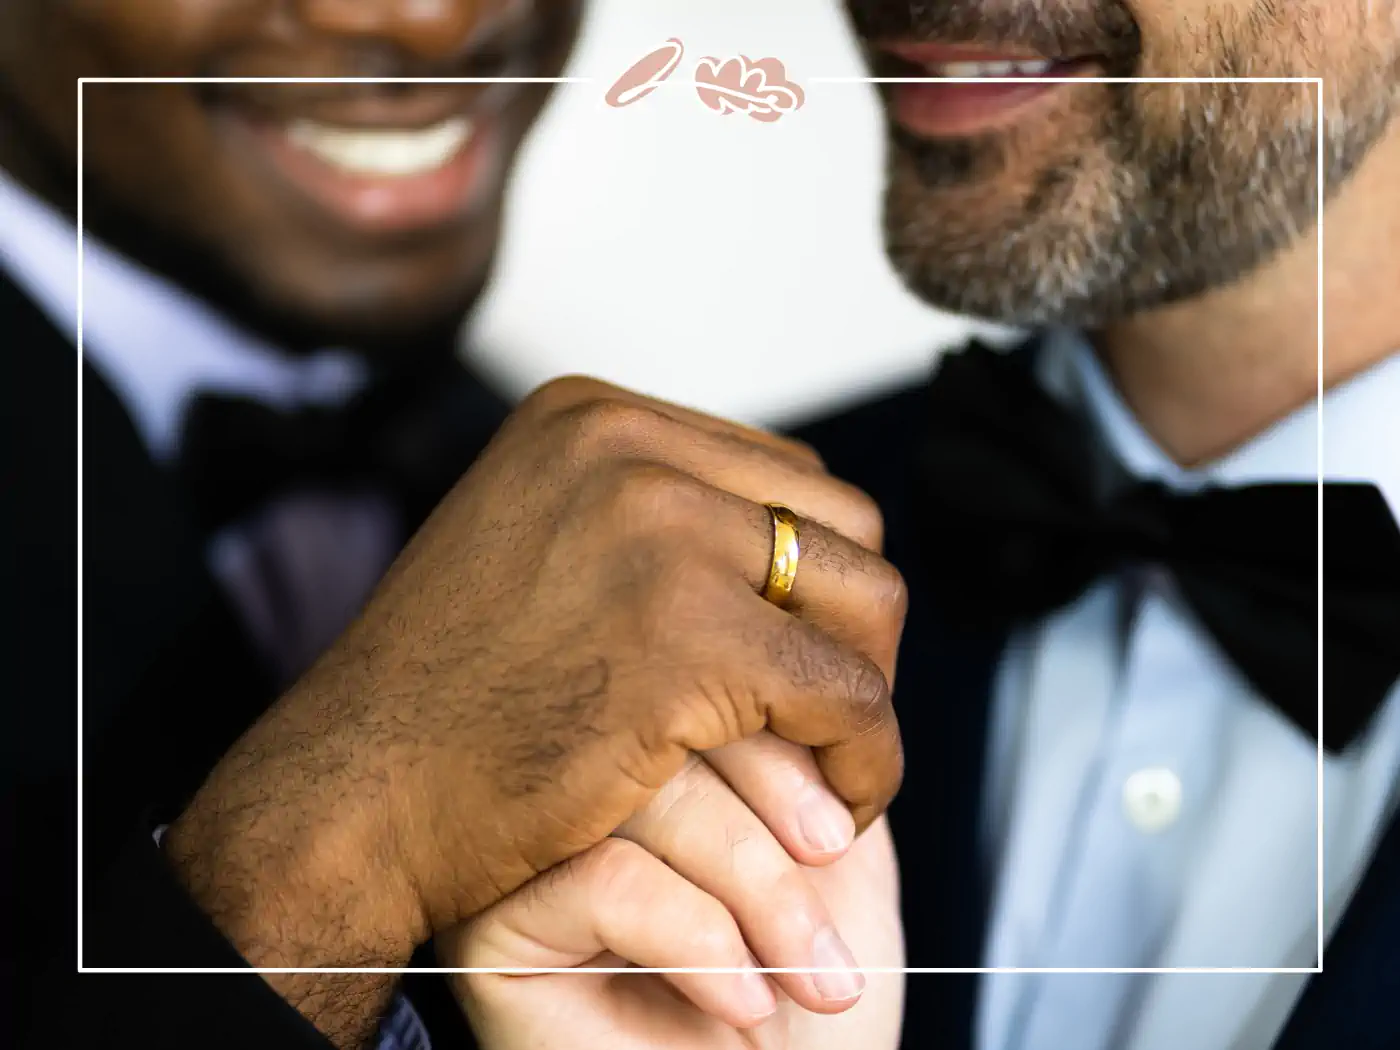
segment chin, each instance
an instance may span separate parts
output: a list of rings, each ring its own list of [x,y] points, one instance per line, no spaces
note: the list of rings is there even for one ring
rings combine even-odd
[[[336,256],[315,244],[315,250],[276,253],[276,264],[240,258],[230,269],[232,295],[225,295],[222,302],[241,321],[255,326],[279,346],[295,351],[339,347],[372,353],[376,358],[393,358],[410,353],[413,346],[452,340],[478,301],[490,275],[495,237],[466,235],[430,246],[407,246],[418,250],[376,252],[362,258]]]
[[[456,342],[462,327],[482,294],[482,282],[468,287],[456,287],[414,301],[365,299],[360,300],[304,303],[264,310],[260,325],[282,346],[298,352],[335,347],[360,351],[383,365],[406,363],[419,355],[440,353]]]
[[[453,343],[484,289],[489,271],[474,267],[467,274],[428,284],[418,281],[385,281],[382,273],[369,276],[340,273],[337,280],[310,283],[238,279],[225,281],[213,301],[235,320],[282,350],[297,354],[330,348],[355,350],[389,364],[421,354],[439,352],[445,344]]]

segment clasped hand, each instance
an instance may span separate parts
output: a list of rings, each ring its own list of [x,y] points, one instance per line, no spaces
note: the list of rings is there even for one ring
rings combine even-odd
[[[830,476],[806,447],[583,379],[553,382],[526,401],[407,547],[358,619],[329,652],[226,755],[169,834],[169,852],[192,894],[252,963],[265,966],[403,966],[416,946],[437,935],[467,954],[502,952],[502,931],[537,928],[531,915],[573,916],[558,927],[579,935],[538,941],[540,954],[589,960],[601,952],[676,960],[669,965],[751,965],[811,968],[849,964],[833,902],[860,897],[857,857],[893,868],[883,828],[823,872],[803,872],[793,860],[827,865],[881,814],[901,781],[902,752],[889,696],[906,599],[902,579],[881,557],[881,517],[868,497]],[[801,517],[802,557],[791,605],[781,610],[760,597],[774,542],[766,502],[787,504]],[[706,1013],[738,1026],[749,982],[719,976],[672,983]],[[805,1012],[837,1010],[853,1001],[839,980],[782,974],[773,983]],[[622,892],[636,899],[652,940],[631,940],[607,915]],[[655,937],[672,926],[696,936],[688,946]]]

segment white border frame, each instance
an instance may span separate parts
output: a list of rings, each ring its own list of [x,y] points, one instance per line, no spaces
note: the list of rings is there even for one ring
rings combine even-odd
[[[1237,974],[1310,975],[1322,973],[1325,942],[1323,684],[1323,444],[1325,304],[1324,269],[1325,256],[1324,211],[1326,197],[1325,86],[1322,77],[1073,78],[1069,77],[1008,78],[814,77],[808,83],[840,84],[919,83],[1008,83],[1197,84],[1220,83],[1311,84],[1317,88],[1318,141],[1317,146],[1318,329],[1317,430],[1318,617],[1317,870],[1317,966],[1309,968],[1265,968],[1243,967],[1189,968],[1156,967],[1136,968],[1086,967],[1081,968],[953,967],[856,967],[861,973],[945,974]],[[84,89],[87,84],[367,83],[422,84],[506,83],[592,84],[596,78],[578,77],[301,78],[213,77],[84,77],[77,80],[77,224],[78,480],[77,484],[78,588],[77,652],[78,726],[77,960],[79,973],[222,973],[333,974],[472,973],[533,974],[576,972],[576,968],[533,968],[353,967],[347,968],[279,967],[257,968],[83,967],[83,557],[83,470],[84,250]],[[591,968],[590,973],[746,973],[737,968],[627,968]],[[761,973],[811,973],[844,971],[819,968],[757,968]]]

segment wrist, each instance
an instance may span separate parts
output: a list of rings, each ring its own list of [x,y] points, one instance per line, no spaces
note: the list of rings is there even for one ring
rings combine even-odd
[[[269,792],[253,800],[224,790],[218,769],[164,836],[164,850],[179,882],[236,949],[254,967],[404,966],[430,931],[409,877],[391,865],[381,840],[382,826],[370,809],[343,799],[328,807],[299,804],[296,793]],[[258,779],[246,768],[238,778]]]

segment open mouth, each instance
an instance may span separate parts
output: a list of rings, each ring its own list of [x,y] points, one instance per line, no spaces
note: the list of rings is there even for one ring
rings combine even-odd
[[[367,234],[407,233],[451,224],[470,215],[493,194],[503,163],[504,130],[499,112],[458,100],[450,113],[423,124],[385,108],[371,124],[349,113],[336,119],[302,116],[269,119],[265,115],[232,109],[220,113],[221,123],[257,171],[343,227]]]
[[[269,178],[343,227],[374,235],[409,233],[461,223],[495,196],[511,150],[540,91],[522,83],[374,83],[239,84],[213,92],[208,100],[220,126],[263,179]],[[560,34],[526,24],[495,35],[452,66],[423,75],[441,78],[534,77],[550,75],[562,57]],[[234,76],[332,76],[342,71],[242,69]]]
[[[926,138],[959,137],[1003,129],[1029,116],[1034,108],[1068,85],[1046,81],[1077,79],[1101,74],[1105,64],[1098,56],[1056,57],[1009,50],[1005,52],[934,43],[887,42],[875,45],[874,64],[877,77],[913,81],[886,85],[893,119],[906,129]]]
[[[285,125],[284,134],[290,145],[307,153],[324,164],[347,175],[383,179],[408,178],[425,175],[443,168],[462,152],[475,137],[478,121],[466,116],[454,115],[424,129],[358,129],[299,119]]]

